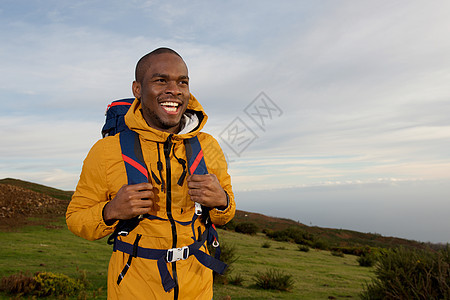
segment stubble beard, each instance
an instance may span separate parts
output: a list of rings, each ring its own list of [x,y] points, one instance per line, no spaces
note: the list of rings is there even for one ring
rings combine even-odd
[[[165,121],[160,118],[160,116],[153,111],[152,111],[147,108],[142,108],[151,120],[155,120],[151,123],[160,127],[155,129],[168,131],[169,130],[173,128],[178,126],[178,130],[181,122],[181,118],[176,122]],[[153,128],[155,126],[153,126],[146,120],[147,125]]]

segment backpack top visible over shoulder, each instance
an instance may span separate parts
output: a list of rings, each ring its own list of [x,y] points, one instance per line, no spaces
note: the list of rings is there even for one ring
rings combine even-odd
[[[106,113],[106,118],[105,123],[102,129],[102,136],[104,137],[108,136],[112,136],[129,128],[127,126],[125,123],[124,117],[131,105],[135,99],[133,98],[125,98],[127,99],[122,99],[114,101],[108,105]]]

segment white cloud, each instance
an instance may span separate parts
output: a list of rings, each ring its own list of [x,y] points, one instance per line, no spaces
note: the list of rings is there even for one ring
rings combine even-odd
[[[102,122],[83,122],[60,119],[53,119],[38,117],[2,117],[0,121],[0,128],[8,128],[8,134],[2,137],[5,147],[0,148],[0,178],[13,177],[26,180],[30,180],[55,187],[72,190],[74,189],[80,172],[83,160],[91,146],[101,137],[100,133]]]
[[[193,92],[211,116],[206,129],[217,137],[235,117],[241,117],[258,134],[258,138],[238,157],[233,157],[230,149],[223,145],[232,160],[230,165],[236,190],[290,187],[346,186],[376,182],[378,178],[391,178],[402,181],[448,180],[450,136],[450,72],[450,22],[447,13],[450,3],[414,1],[348,1],[334,2],[286,1],[282,4],[266,1],[206,3],[179,1],[162,5],[153,1],[113,1],[106,7],[102,2],[82,1],[52,1],[37,5],[15,2],[0,10],[1,39],[0,52],[0,97],[2,104],[0,123],[4,147],[0,148],[0,176],[36,180],[57,187],[73,189],[84,158],[93,142],[99,138],[106,104],[114,99],[130,96],[135,63],[142,55],[159,46],[168,46],[180,52],[189,65]],[[283,115],[261,130],[242,111],[263,90],[283,111]]]

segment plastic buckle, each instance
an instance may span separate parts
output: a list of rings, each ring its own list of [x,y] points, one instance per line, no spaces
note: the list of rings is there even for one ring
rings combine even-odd
[[[189,256],[189,250],[188,246],[185,246],[181,248],[175,248],[169,249],[167,250],[166,261],[169,263],[181,260],[184,260],[188,258]]]
[[[202,215],[202,208],[200,203],[195,202],[195,214],[198,216]]]

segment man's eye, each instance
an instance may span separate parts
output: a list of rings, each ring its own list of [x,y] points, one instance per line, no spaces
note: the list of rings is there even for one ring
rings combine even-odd
[[[166,82],[166,80],[162,78],[158,78],[160,79],[156,79],[155,82],[158,82],[162,83]]]
[[[190,83],[187,81],[181,81],[180,84],[184,85],[188,85]]]

